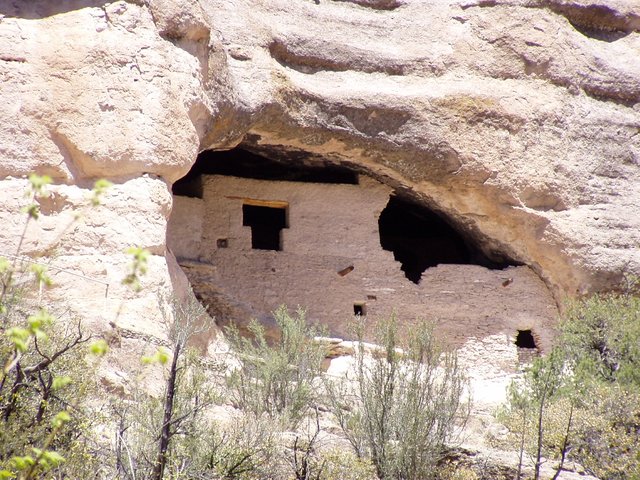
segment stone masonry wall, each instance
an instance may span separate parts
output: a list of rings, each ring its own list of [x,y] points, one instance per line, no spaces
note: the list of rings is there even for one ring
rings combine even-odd
[[[440,265],[426,270],[417,285],[408,280],[391,252],[381,249],[377,220],[389,198],[390,188],[362,175],[359,185],[326,184],[258,180],[211,175],[203,177],[203,199],[174,197],[174,213],[170,217],[168,242],[190,280],[197,294],[223,325],[231,320],[244,324],[255,317],[268,327],[272,326],[271,312],[283,303],[292,308],[300,306],[306,309],[309,319],[325,325],[331,335],[349,339],[348,325],[354,314],[354,304],[363,305],[369,322],[396,312],[407,332],[415,319],[426,318],[436,322],[438,331],[449,343],[459,346],[473,338],[481,339],[497,335],[505,345],[512,345],[517,330],[532,329],[541,348],[548,348],[557,311],[551,295],[542,281],[526,266],[492,270],[476,265]],[[251,249],[251,227],[243,226],[242,206],[246,199],[288,202],[288,228],[282,229],[282,251]],[[219,239],[226,240],[226,248],[218,248]],[[354,269],[343,275],[337,273],[350,267]]]

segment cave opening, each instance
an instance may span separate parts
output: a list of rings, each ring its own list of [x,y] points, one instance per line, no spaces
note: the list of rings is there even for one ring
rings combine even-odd
[[[269,158],[241,148],[237,148],[227,151],[219,151],[207,150],[200,153],[191,169],[186,176],[174,183],[172,190],[174,195],[191,197],[202,198],[202,175],[222,175],[263,180],[280,181],[291,181],[311,183],[321,183],[357,185],[359,181],[357,172],[344,166],[317,160],[311,163],[301,153],[295,158]]]
[[[538,289],[542,288],[525,268],[493,273],[481,267],[500,269],[509,265],[497,263],[510,252],[508,245],[484,235],[473,219],[442,212],[425,191],[413,191],[403,178],[340,158],[319,159],[315,156],[293,158],[276,150],[256,150],[250,145],[251,151],[204,152],[190,173],[174,185],[174,203],[167,231],[167,244],[197,295],[222,325],[232,321],[244,326],[249,318],[270,319],[269,313],[280,303],[309,307],[311,320],[327,326],[332,335],[350,339],[344,319],[359,317],[372,321],[395,310],[405,318],[420,318],[428,308],[429,315],[443,319],[442,328],[457,343],[467,335],[468,326],[478,322],[492,332],[511,332],[511,348],[516,351],[516,329],[521,327],[521,309],[538,312],[538,306],[520,294],[529,284]],[[518,354],[538,354],[535,348],[519,348],[523,340],[518,340]],[[535,321],[525,327],[544,332]],[[334,169],[330,177],[321,173],[324,168]],[[455,264],[428,271],[436,265]],[[268,328],[276,329],[272,320]]]
[[[418,285],[425,270],[440,264],[476,264],[492,269],[504,269],[508,264],[495,262],[491,260],[472,242],[465,238],[440,216],[426,207],[392,194],[387,205],[378,218],[380,241],[382,249],[393,252],[395,259],[401,263],[401,268],[407,279]]]
[[[537,345],[532,331],[529,329],[524,330],[518,330],[517,333],[515,343],[518,348],[531,349],[537,349]]]
[[[500,254],[492,251],[487,256],[478,241],[465,232],[452,227],[449,220],[409,197],[393,193],[378,220],[380,246],[385,250],[393,252],[394,258],[401,263],[401,268],[406,278],[415,283],[419,283],[425,270],[440,264],[474,264],[493,269],[500,269],[517,264],[500,258]],[[359,172],[352,167],[303,152],[267,152],[239,147],[228,151],[205,150],[199,154],[193,167],[186,176],[174,183],[172,192],[177,196],[203,198],[204,175],[219,175],[270,181],[283,181],[359,185]],[[283,249],[281,230],[288,227],[288,207],[255,204],[243,206],[243,225],[251,228],[251,242],[254,249],[279,251]],[[218,248],[226,248],[229,244],[226,240],[217,244]],[[339,276],[346,276],[352,269],[338,271]]]

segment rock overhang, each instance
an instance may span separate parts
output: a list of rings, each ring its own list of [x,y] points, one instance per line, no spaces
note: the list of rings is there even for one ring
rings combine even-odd
[[[4,103],[2,176],[22,176],[32,170],[51,174],[57,182],[80,185],[102,175],[124,186],[134,177],[148,173],[172,182],[184,175],[200,150],[232,148],[241,142],[248,148],[281,154],[310,155],[366,172],[405,195],[437,210],[494,249],[531,266],[552,288],[557,298],[614,287],[624,272],[639,272],[638,175],[640,139],[638,35],[634,2],[561,1],[541,2],[333,2],[230,2],[214,0],[196,3],[78,2],[54,15],[10,13],[15,4],[3,3],[1,31],[13,51],[1,53],[7,96],[17,100]],[[584,28],[625,33],[604,41],[575,29],[572,23]],[[166,188],[163,180],[142,182],[148,188]],[[62,32],[56,42],[47,41],[51,32]],[[156,206],[136,205],[142,214]],[[163,250],[154,240],[154,252]]]
[[[230,60],[230,69],[246,99],[258,109],[243,143],[279,155],[291,150],[346,161],[392,183],[493,242],[496,248],[532,266],[552,287],[557,298],[603,289],[626,270],[637,271],[638,256],[629,250],[637,239],[631,228],[626,230],[606,256],[589,250],[583,237],[576,246],[563,248],[556,242],[571,244],[570,235],[604,239],[602,231],[568,232],[568,217],[593,222],[602,208],[634,215],[629,199],[603,195],[608,175],[616,176],[623,191],[633,191],[638,179],[638,111],[632,107],[638,100],[638,39],[633,8],[623,2],[607,6],[607,15],[592,18],[593,28],[626,31],[626,35],[608,42],[586,36],[571,24],[588,24],[586,13],[601,10],[599,2],[448,2],[431,6],[416,2],[403,2],[390,10],[371,9],[369,3],[334,2],[260,5],[247,2],[261,12],[262,26],[248,33],[231,27],[224,35],[230,52],[245,51],[245,55]],[[209,12],[215,20],[225,11],[224,2],[215,2]],[[623,243],[628,251],[627,261],[621,263],[614,253]],[[283,20],[292,8],[301,20],[293,26]],[[255,81],[264,77],[264,90]]]

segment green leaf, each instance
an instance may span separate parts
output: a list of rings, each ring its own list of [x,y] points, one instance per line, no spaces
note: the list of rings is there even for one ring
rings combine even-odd
[[[99,179],[95,182],[94,186],[94,190],[96,190],[102,192],[113,185],[112,182],[109,181],[105,179]]]
[[[6,470],[0,470],[0,480],[2,480],[14,478],[16,477],[16,474],[10,471]]]
[[[33,173],[29,175],[28,179],[31,184],[31,188],[35,193],[42,194],[46,186],[52,183],[52,178],[46,174],[41,176]]]
[[[34,465],[35,461],[32,456],[26,455],[28,456],[15,456],[10,459],[10,464],[13,469],[20,471],[25,470],[29,468]]]
[[[122,282],[123,284],[132,286],[137,291],[141,290],[139,279],[140,275],[146,274],[148,260],[150,253],[149,251],[141,247],[130,247],[125,250],[126,254],[133,256],[133,260],[130,266],[130,272],[125,277]]]
[[[63,425],[71,420],[71,418],[68,412],[64,410],[60,412],[52,419],[51,423],[54,428],[59,428],[63,426]]]
[[[39,206],[36,204],[31,204],[22,208],[21,211],[22,213],[26,213],[29,217],[35,220],[39,219],[39,212],[40,214]]]
[[[0,274],[3,274],[9,270],[11,266],[11,263],[4,257],[0,257]]]
[[[92,206],[98,206],[101,202],[101,198],[108,188],[112,186],[112,183],[105,179],[100,179],[95,182],[92,192],[91,200]]]
[[[46,338],[46,335],[42,329],[49,326],[53,323],[54,319],[47,311],[45,308],[39,310],[36,314],[29,316],[27,320],[29,326],[29,330],[31,334],[37,335],[39,339]]]
[[[164,348],[160,347],[156,355],[159,363],[163,365],[167,363],[169,359],[169,355]]]
[[[17,350],[22,353],[27,352],[27,341],[31,335],[30,331],[26,329],[18,327],[12,327],[7,330],[6,334],[9,339]]]
[[[37,264],[32,264],[30,268],[31,272],[35,274],[36,281],[39,285],[41,284],[46,286],[50,286],[54,283],[47,274],[47,267],[43,265]]]
[[[99,339],[91,344],[89,348],[90,348],[91,355],[92,354],[98,357],[102,357],[103,356],[107,353],[109,348],[107,343],[104,339]]]
[[[133,246],[126,248],[125,253],[133,256],[134,260],[135,261],[145,265],[151,252],[142,247]]]
[[[163,347],[159,347],[157,351],[151,356],[145,356],[141,357],[142,364],[149,364],[158,363],[162,365],[167,363],[169,359],[169,355],[167,351]]]
[[[40,459],[39,464],[43,466],[45,469],[49,469],[57,467],[62,463],[65,462],[65,458],[57,452],[53,451],[44,451]]]
[[[54,378],[52,385],[52,389],[56,390],[62,388],[67,385],[71,383],[72,381],[71,377],[67,376],[58,376]]]

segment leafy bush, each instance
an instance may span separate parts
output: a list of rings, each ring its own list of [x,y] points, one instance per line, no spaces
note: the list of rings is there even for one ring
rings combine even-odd
[[[189,346],[190,339],[210,327],[204,308],[194,297],[184,301],[173,298],[161,298],[160,302],[164,307],[165,320],[171,351],[160,348],[152,355],[141,357],[143,368],[132,386],[131,398],[114,400],[112,408],[113,415],[116,419],[115,470],[124,478],[146,478],[160,480],[165,476],[186,478],[199,467],[194,460],[202,446],[198,443],[208,432],[209,424],[205,417],[205,412],[217,399],[217,390],[208,379],[210,374],[216,374],[203,365],[199,352]],[[161,369],[164,379],[162,395],[149,394],[144,387],[144,378],[154,368]]]
[[[14,254],[0,260],[0,392],[0,478],[34,479],[49,475],[51,470],[62,476],[85,478],[93,474],[97,467],[90,432],[96,416],[88,414],[82,405],[93,385],[93,377],[88,373],[92,364],[84,357],[88,352],[80,347],[89,340],[89,336],[83,333],[79,322],[56,320],[50,312],[57,308],[44,308],[42,290],[52,284],[45,266],[19,256],[28,226],[39,218],[39,200],[48,195],[46,187],[52,181],[48,176],[29,175],[30,188],[26,195],[30,202],[22,210],[26,216],[24,229]],[[95,206],[108,184],[98,181],[89,201]]]
[[[224,424],[213,423],[208,433],[203,439],[205,444],[200,450],[199,462],[201,475],[210,474],[214,479],[233,480],[277,480],[283,478],[283,468],[281,460],[281,452],[273,425],[268,419],[257,419],[252,416],[244,416],[236,421]]]
[[[638,283],[632,282],[624,294],[607,294],[595,295],[569,304],[561,325],[562,336],[560,345],[577,374],[582,376],[587,381],[597,381],[614,382],[621,386],[640,387],[640,295]]]
[[[640,372],[640,299],[637,283],[631,282],[628,290],[620,294],[601,294],[572,302],[567,308],[560,325],[560,336],[554,349],[545,357],[536,360],[520,382],[515,383],[510,387],[509,400],[500,417],[534,461],[536,479],[539,475],[544,456],[558,459],[557,477],[568,459],[579,462],[591,473],[603,479],[640,478]]]
[[[356,352],[356,374],[354,391],[350,392],[334,382],[329,382],[327,386],[334,413],[345,434],[360,457],[369,457],[375,466],[377,475],[382,479],[400,479],[415,480],[432,477],[443,452],[445,444],[453,439],[456,430],[467,419],[469,403],[463,399],[467,386],[467,381],[453,353],[443,351],[436,342],[430,325],[423,321],[415,327],[406,342],[400,343],[396,319],[392,318],[379,324],[375,333],[376,342],[382,346],[380,350],[373,350],[373,355],[367,354],[363,340],[365,326],[361,323],[357,331],[360,342]]]
[[[90,339],[83,333],[78,325],[57,321],[41,311],[29,317],[26,327],[12,326],[7,329],[8,334],[0,338],[0,355],[5,359],[9,358],[0,377],[0,469],[23,471],[25,478],[36,478],[50,468],[57,468],[61,474],[82,476],[90,474],[96,465],[93,460],[93,448],[90,431],[95,424],[95,417],[88,414],[83,403],[93,391],[95,380],[90,372],[91,364],[83,358],[87,352],[82,345]],[[22,458],[26,463],[34,462],[33,468],[22,469],[16,458]],[[14,343],[10,340],[17,337],[19,343]]]
[[[335,448],[320,452],[320,456],[319,461],[323,468],[321,479],[324,480],[377,480],[375,472],[375,468],[369,459],[364,458],[360,458],[352,452]]]
[[[246,411],[258,416],[265,414],[274,418],[279,417],[294,427],[308,410],[317,395],[317,384],[322,362],[325,354],[324,347],[313,340],[318,330],[307,325],[304,310],[300,309],[292,316],[284,305],[273,313],[281,335],[272,346],[267,341],[264,328],[254,320],[248,328],[253,338],[247,338],[240,335],[237,329],[232,328],[228,330],[230,341],[242,365],[230,375],[229,385],[234,403]]]

